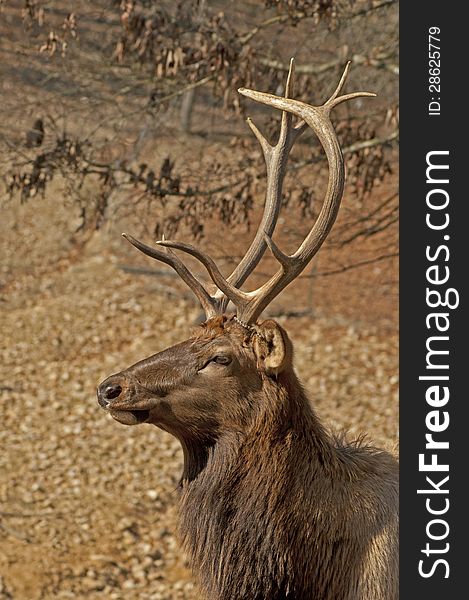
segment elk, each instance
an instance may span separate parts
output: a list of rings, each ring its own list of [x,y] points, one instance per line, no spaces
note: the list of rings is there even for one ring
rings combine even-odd
[[[323,243],[336,218],[344,188],[344,160],[329,114],[336,105],[354,98],[375,96],[367,91],[340,95],[348,74],[349,62],[333,95],[321,106],[312,106],[290,98],[293,72],[292,60],[283,97],[240,88],[242,95],[283,111],[278,143],[273,147],[251,121],[247,121],[262,147],[267,169],[266,199],[263,216],[251,246],[229,277],[224,277],[212,258],[191,245],[163,239],[153,248],[124,233],[125,238],[146,255],[170,265],[193,291],[205,310],[206,319],[189,339],[145,359],[103,381],[98,388],[98,402],[116,421],[128,425],[151,423],[175,436],[182,446],[184,462],[180,485],[179,532],[200,586],[209,600],[396,600],[398,596],[397,528],[398,524],[398,468],[396,460],[385,451],[330,434],[321,423],[293,369],[293,347],[287,333],[275,320],[258,320],[262,312],[277,295],[304,270]],[[321,210],[309,233],[294,255],[283,254],[272,238],[280,207],[287,157],[294,143],[309,125],[323,146],[329,165],[329,180]],[[277,272],[257,290],[247,292],[240,289],[268,247],[280,265]],[[217,289],[213,294],[191,273],[174,250],[190,254],[204,265]],[[229,300],[234,304],[236,314],[226,313]],[[300,118],[294,125],[292,115]]]

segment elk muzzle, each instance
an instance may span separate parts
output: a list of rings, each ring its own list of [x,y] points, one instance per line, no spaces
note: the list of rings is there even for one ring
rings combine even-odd
[[[97,389],[97,397],[99,405],[111,414],[111,416],[122,424],[131,425],[142,423],[147,421],[150,415],[150,410],[146,408],[141,408],[136,406],[132,406],[132,390],[133,386],[120,374],[116,375],[112,375],[100,384]]]

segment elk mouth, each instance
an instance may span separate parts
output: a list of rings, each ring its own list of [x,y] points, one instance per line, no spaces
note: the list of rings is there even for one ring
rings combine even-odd
[[[150,414],[150,410],[114,410],[110,409],[110,414],[115,420],[125,425],[135,425],[147,422],[149,418]]]

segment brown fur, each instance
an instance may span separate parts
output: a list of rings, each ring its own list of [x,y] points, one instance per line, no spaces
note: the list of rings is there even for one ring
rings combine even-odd
[[[145,417],[178,438],[184,450],[184,469],[181,481],[180,533],[201,585],[209,600],[396,600],[398,578],[397,543],[398,478],[396,461],[386,452],[332,438],[321,425],[292,368],[292,346],[285,331],[272,321],[266,321],[249,332],[229,317],[211,319],[192,338],[107,379],[100,387],[101,398],[106,386],[119,384],[123,392],[107,406],[118,420],[129,422],[128,411],[137,419]],[[207,362],[215,356],[231,356],[230,365]]]

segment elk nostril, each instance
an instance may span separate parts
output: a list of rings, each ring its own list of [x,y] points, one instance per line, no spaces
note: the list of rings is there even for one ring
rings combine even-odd
[[[104,394],[103,392],[104,397],[108,400],[111,400],[116,398],[120,395],[122,391],[122,387],[120,385],[116,384],[114,385],[108,385],[104,390]]]

